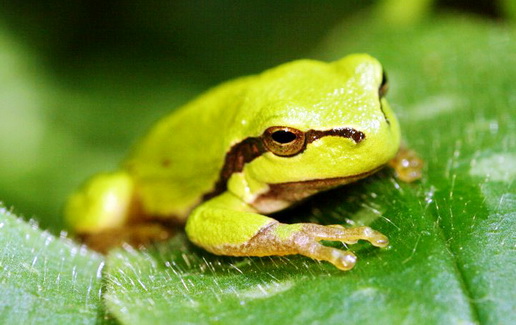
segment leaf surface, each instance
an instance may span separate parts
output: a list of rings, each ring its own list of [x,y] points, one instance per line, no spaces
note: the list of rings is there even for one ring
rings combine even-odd
[[[101,284],[104,261],[103,257],[73,243],[67,239],[61,239],[38,229],[36,225],[32,225],[18,219],[3,207],[0,210],[0,278],[0,323],[5,324],[95,324],[103,321],[104,316],[101,298]]]
[[[369,17],[348,22],[336,31],[319,52],[323,58],[333,60],[352,52],[366,52],[378,57],[387,69],[391,82],[390,102],[399,115],[406,144],[420,153],[427,165],[422,182],[403,185],[388,170],[357,184],[319,195],[300,207],[282,213],[277,217],[291,222],[308,220],[324,224],[340,223],[369,224],[391,237],[390,249],[380,250],[364,244],[350,247],[359,257],[357,268],[347,273],[303,257],[239,258],[216,257],[192,247],[180,236],[169,244],[159,245],[146,251],[118,251],[108,257],[108,292],[106,297],[109,310],[125,324],[164,324],[173,320],[180,323],[304,323],[354,324],[371,323],[484,323],[515,323],[515,281],[512,275],[515,265],[515,190],[513,181],[516,173],[514,102],[516,70],[515,53],[514,31],[506,27],[478,20],[453,16],[434,18],[411,29],[387,25]]]

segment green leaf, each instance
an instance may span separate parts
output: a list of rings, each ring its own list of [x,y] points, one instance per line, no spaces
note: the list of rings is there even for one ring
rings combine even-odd
[[[104,320],[104,314],[101,302],[101,285],[104,262],[101,256],[73,243],[69,240],[58,238],[18,219],[4,208],[0,206],[0,276],[0,323],[5,324],[95,324]]]
[[[351,52],[368,52],[379,58],[387,69],[391,82],[390,102],[399,115],[406,143],[420,153],[427,165],[423,180],[415,184],[400,184],[388,170],[360,183],[320,195],[300,207],[282,213],[278,218],[291,221],[308,220],[324,224],[339,223],[369,224],[391,237],[390,249],[382,250],[363,244],[350,247],[359,257],[357,268],[349,272],[342,272],[327,264],[322,264],[303,257],[237,258],[217,257],[192,247],[181,237],[144,251],[122,250],[112,253],[108,258],[106,302],[110,311],[124,324],[207,323],[265,323],[269,324],[300,323],[360,324],[365,323],[452,323],[510,324],[516,322],[515,307],[515,210],[516,195],[513,181],[516,174],[514,136],[516,129],[513,108],[516,98],[516,58],[515,30],[491,23],[454,16],[437,17],[408,29],[396,27],[365,17],[347,23],[337,30],[320,51],[326,59],[335,59]]]

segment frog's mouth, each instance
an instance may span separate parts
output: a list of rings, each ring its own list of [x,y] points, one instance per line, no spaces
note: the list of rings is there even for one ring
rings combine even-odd
[[[271,213],[281,210],[314,194],[334,188],[338,186],[348,184],[369,176],[377,172],[385,166],[380,166],[369,171],[354,175],[339,177],[320,179],[315,179],[300,181],[270,184],[267,192],[261,194],[250,204],[261,213]]]

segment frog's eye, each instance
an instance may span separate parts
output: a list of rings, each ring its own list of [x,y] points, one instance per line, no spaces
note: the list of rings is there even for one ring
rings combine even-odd
[[[305,133],[301,131],[294,128],[288,127],[278,126],[274,126],[267,129],[262,136],[264,145],[269,151],[278,156],[292,156],[297,154],[301,152],[305,149],[306,145],[305,138],[306,140]]]
[[[385,96],[388,90],[388,82],[387,77],[385,71],[383,71],[382,76],[382,80],[378,90],[379,94],[379,97],[382,98]]]

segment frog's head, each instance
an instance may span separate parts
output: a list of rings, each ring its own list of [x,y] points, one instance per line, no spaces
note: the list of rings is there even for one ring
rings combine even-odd
[[[366,176],[376,171],[394,157],[399,147],[400,135],[398,123],[384,96],[387,89],[387,81],[381,64],[369,55],[354,54],[332,63],[325,63],[307,60],[297,61],[277,67],[258,76],[253,81],[246,92],[240,120],[249,121],[245,137],[256,139],[262,152],[246,164],[244,171],[247,179],[268,184],[298,183],[313,184],[319,182],[320,187],[314,191],[353,181]]]

